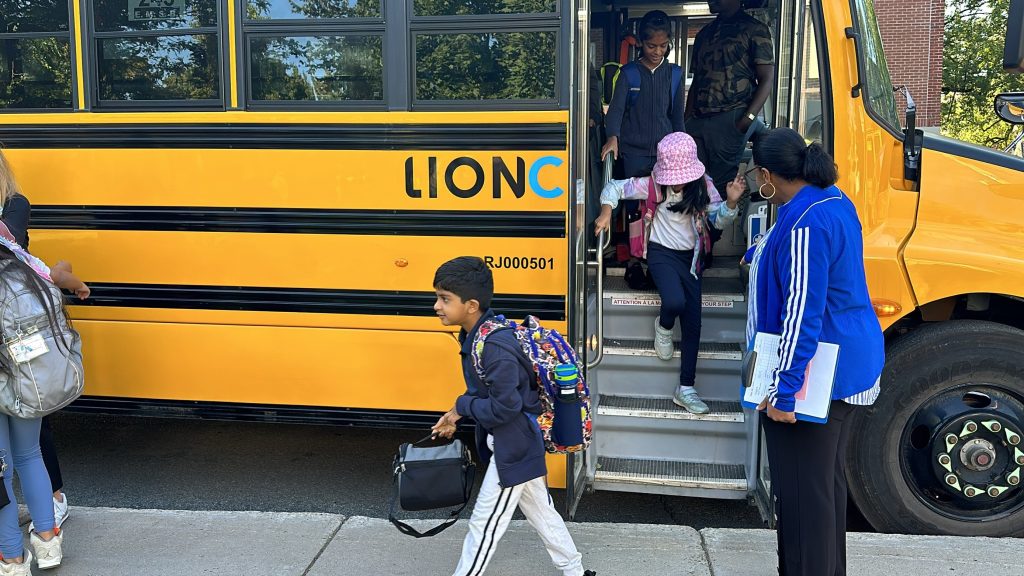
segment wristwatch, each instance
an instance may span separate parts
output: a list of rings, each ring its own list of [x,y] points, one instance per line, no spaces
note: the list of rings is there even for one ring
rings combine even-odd
[[[747,113],[746,116],[752,122],[756,120],[756,116],[755,115],[751,113]]]

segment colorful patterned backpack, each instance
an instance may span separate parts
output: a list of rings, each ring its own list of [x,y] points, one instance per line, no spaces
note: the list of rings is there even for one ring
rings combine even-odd
[[[535,317],[527,316],[519,326],[500,315],[482,322],[472,345],[471,357],[478,376],[484,381],[482,354],[485,342],[490,335],[501,330],[512,330],[521,349],[513,352],[520,354],[524,365],[528,362],[536,378],[536,384],[543,410],[537,419],[544,441],[546,452],[556,454],[567,454],[585,450],[590,444],[592,433],[590,394],[583,375],[583,367],[573,349],[557,331],[543,328]],[[554,371],[556,366],[565,363],[575,364],[578,372],[577,391],[580,401],[583,444],[565,446],[557,444],[552,435],[555,414],[554,403],[558,391]]]

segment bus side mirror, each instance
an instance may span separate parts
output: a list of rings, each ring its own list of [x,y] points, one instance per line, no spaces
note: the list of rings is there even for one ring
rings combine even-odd
[[[1003,69],[1008,72],[1024,72],[1024,0],[1011,0],[1008,12],[1008,23],[1004,50]]]
[[[996,96],[994,100],[994,105],[996,113],[1003,121],[1017,125],[1024,124],[1024,93],[1003,93]]]
[[[908,89],[904,86],[894,87],[894,91],[902,93],[906,100],[905,125],[903,143],[904,179],[913,182],[918,182],[920,177],[920,170],[921,152],[923,144],[923,132],[916,127],[916,105]]]

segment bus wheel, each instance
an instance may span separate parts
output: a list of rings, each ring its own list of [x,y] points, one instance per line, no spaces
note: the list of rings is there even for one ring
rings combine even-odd
[[[1024,536],[1024,331],[992,322],[964,320],[924,326],[889,347],[877,404],[860,412],[853,426],[847,461],[851,496],[869,522],[881,532],[978,536]]]

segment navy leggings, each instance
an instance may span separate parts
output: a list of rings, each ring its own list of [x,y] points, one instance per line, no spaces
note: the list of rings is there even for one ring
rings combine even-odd
[[[674,325],[676,318],[680,319],[682,336],[679,348],[681,353],[680,386],[694,386],[697,359],[701,330],[701,279],[690,273],[693,256],[693,250],[683,251],[673,250],[650,241],[647,252],[647,259],[649,271],[661,297],[660,323],[662,327],[668,329]]]

